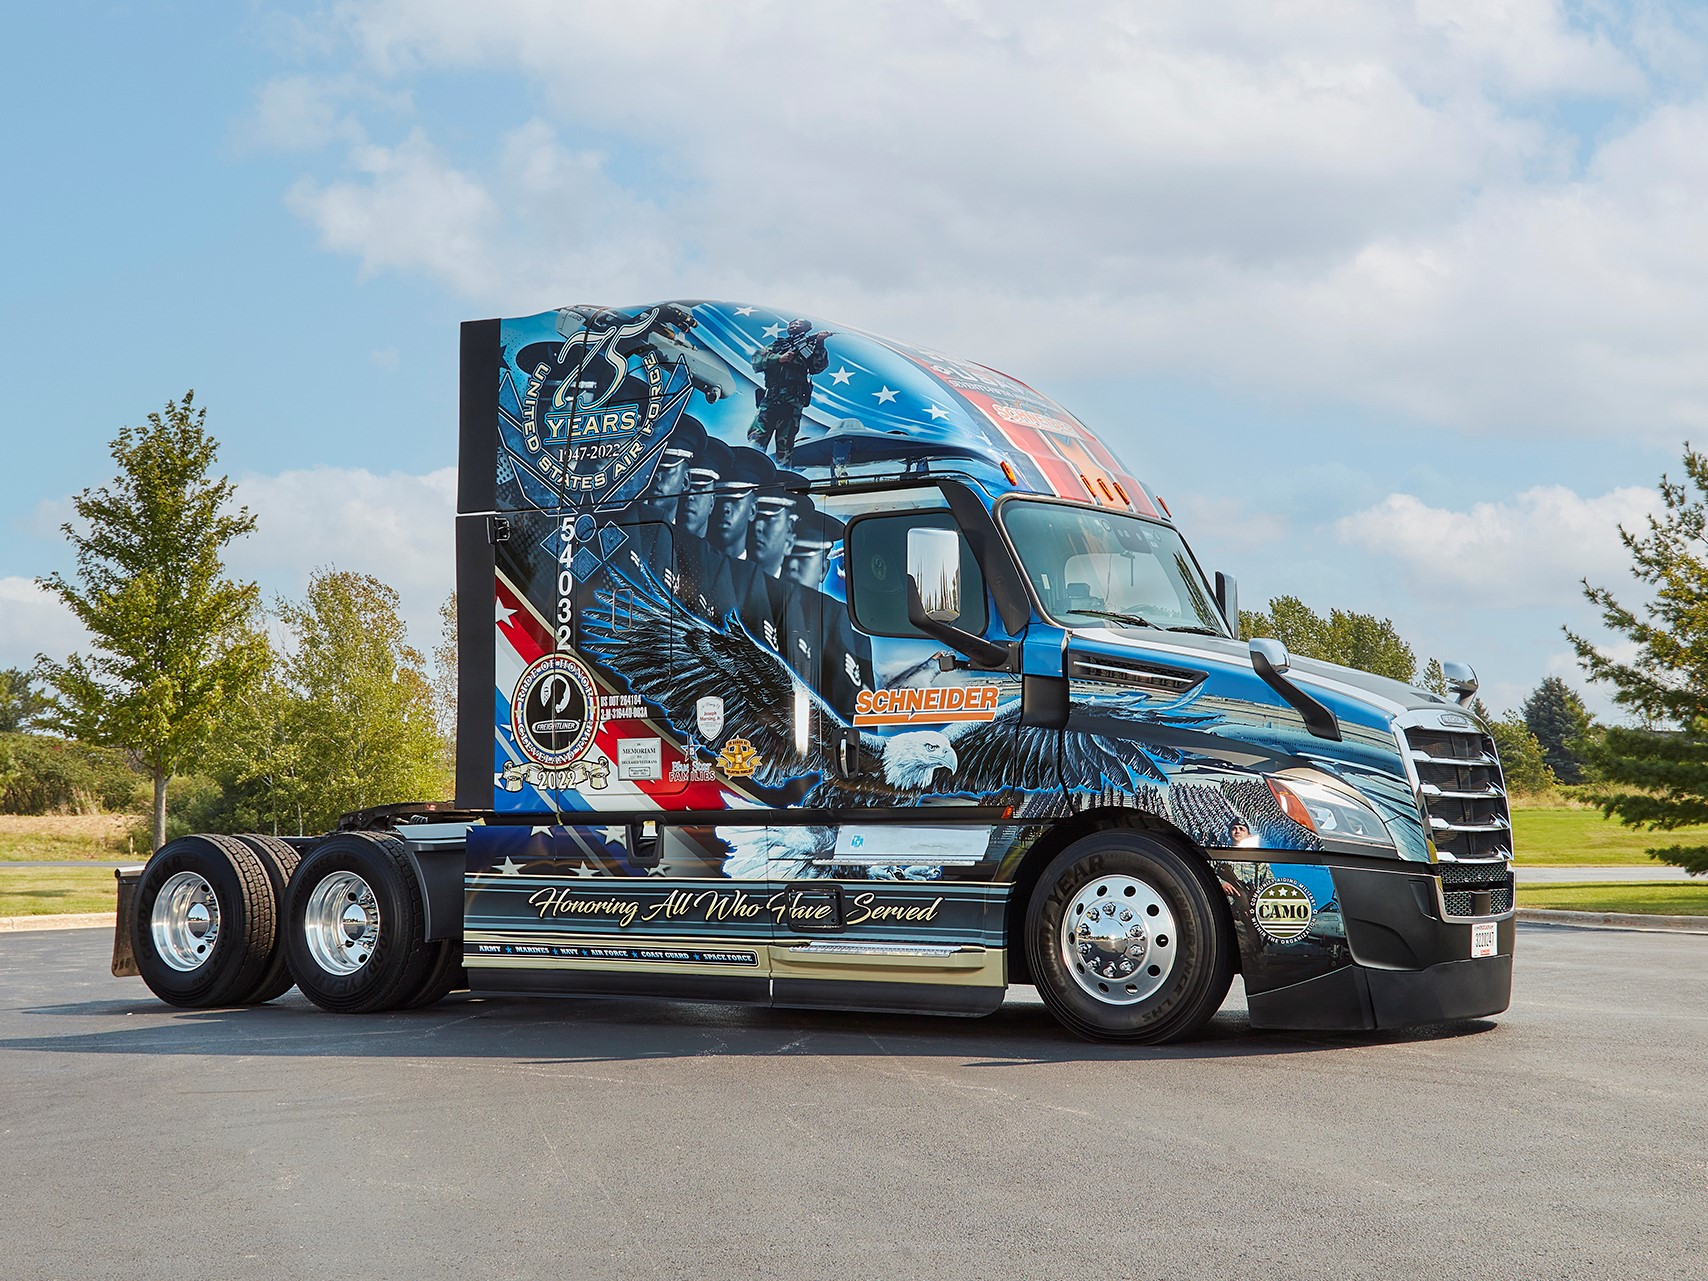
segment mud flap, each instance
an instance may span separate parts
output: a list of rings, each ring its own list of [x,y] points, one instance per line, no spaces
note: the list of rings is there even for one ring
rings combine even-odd
[[[117,893],[114,940],[110,972],[117,977],[139,976],[132,945],[131,926],[136,888],[145,868],[140,865],[116,868]]]

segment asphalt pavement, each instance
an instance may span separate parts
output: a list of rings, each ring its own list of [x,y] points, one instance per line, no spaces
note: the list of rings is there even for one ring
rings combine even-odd
[[[1089,1046],[1062,1032],[1025,988],[988,1019],[970,1021],[617,1002],[452,999],[430,1010],[355,1018],[320,1014],[294,993],[269,1008],[175,1011],[106,969],[109,937],[93,930],[0,935],[0,1274],[8,1278],[658,1278],[1432,1278],[1701,1278],[1708,1270],[1708,1136],[1701,1096],[1708,1051],[1708,937],[1521,926],[1515,1004],[1506,1015],[1461,1026],[1365,1037],[1252,1033],[1237,992],[1201,1042],[1155,1050]]]

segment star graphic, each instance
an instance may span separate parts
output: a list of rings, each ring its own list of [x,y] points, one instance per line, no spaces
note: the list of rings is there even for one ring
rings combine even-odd
[[[605,843],[620,846],[625,846],[627,842],[627,832],[625,827],[619,826],[603,826],[596,829]]]
[[[495,622],[500,627],[508,625],[511,619],[518,611],[505,606],[502,600],[495,598]]]
[[[951,416],[949,411],[933,403],[927,407],[927,412],[933,420],[937,420]]]
[[[515,863],[513,859],[507,856],[503,863],[497,865],[494,869],[497,875],[510,876],[515,876],[519,874],[521,865]]]
[[[894,390],[890,389],[886,385],[878,391],[871,394],[882,404],[893,402],[896,398],[898,393]]]
[[[847,369],[845,364],[831,374],[833,385],[843,385],[848,383],[853,376],[853,373]]]
[[[550,835],[554,829],[548,825],[535,825],[530,828],[530,836],[543,834]]]
[[[775,323],[763,329],[763,335],[768,338],[773,339],[781,335],[784,331],[784,326]]]
[[[756,308],[749,306],[736,308],[734,314],[738,316],[748,316],[753,314]]]

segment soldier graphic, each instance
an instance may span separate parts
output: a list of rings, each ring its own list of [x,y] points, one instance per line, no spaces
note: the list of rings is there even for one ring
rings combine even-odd
[[[790,321],[786,333],[761,350],[752,359],[753,368],[764,376],[765,386],[757,391],[759,410],[748,438],[761,449],[768,449],[775,438],[775,456],[779,467],[789,467],[802,413],[812,397],[812,377],[826,370],[829,361],[824,344],[831,331],[810,332],[810,323],[803,318]]]

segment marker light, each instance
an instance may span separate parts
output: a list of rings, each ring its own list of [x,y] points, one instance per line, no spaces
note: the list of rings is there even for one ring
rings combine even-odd
[[[1316,829],[1309,811],[1299,797],[1290,788],[1274,779],[1268,779],[1268,785],[1285,816],[1314,833]]]
[[[1107,481],[1103,478],[1099,477],[1097,482],[1104,496],[1112,503],[1114,502],[1114,496]]]
[[[1000,464],[1001,470],[1011,485],[1019,486],[1019,477],[1017,472],[1013,465],[1007,459],[1003,459]]]
[[[1081,473],[1079,478],[1089,495],[1093,498],[1094,502],[1098,501],[1098,495],[1096,490],[1085,474]]]
[[[1157,503],[1161,508],[1165,516],[1172,520],[1172,514],[1165,500],[1159,495],[1155,495]]]
[[[1118,480],[1113,482],[1116,493],[1119,495],[1122,502],[1130,508],[1132,503],[1130,498]]]

